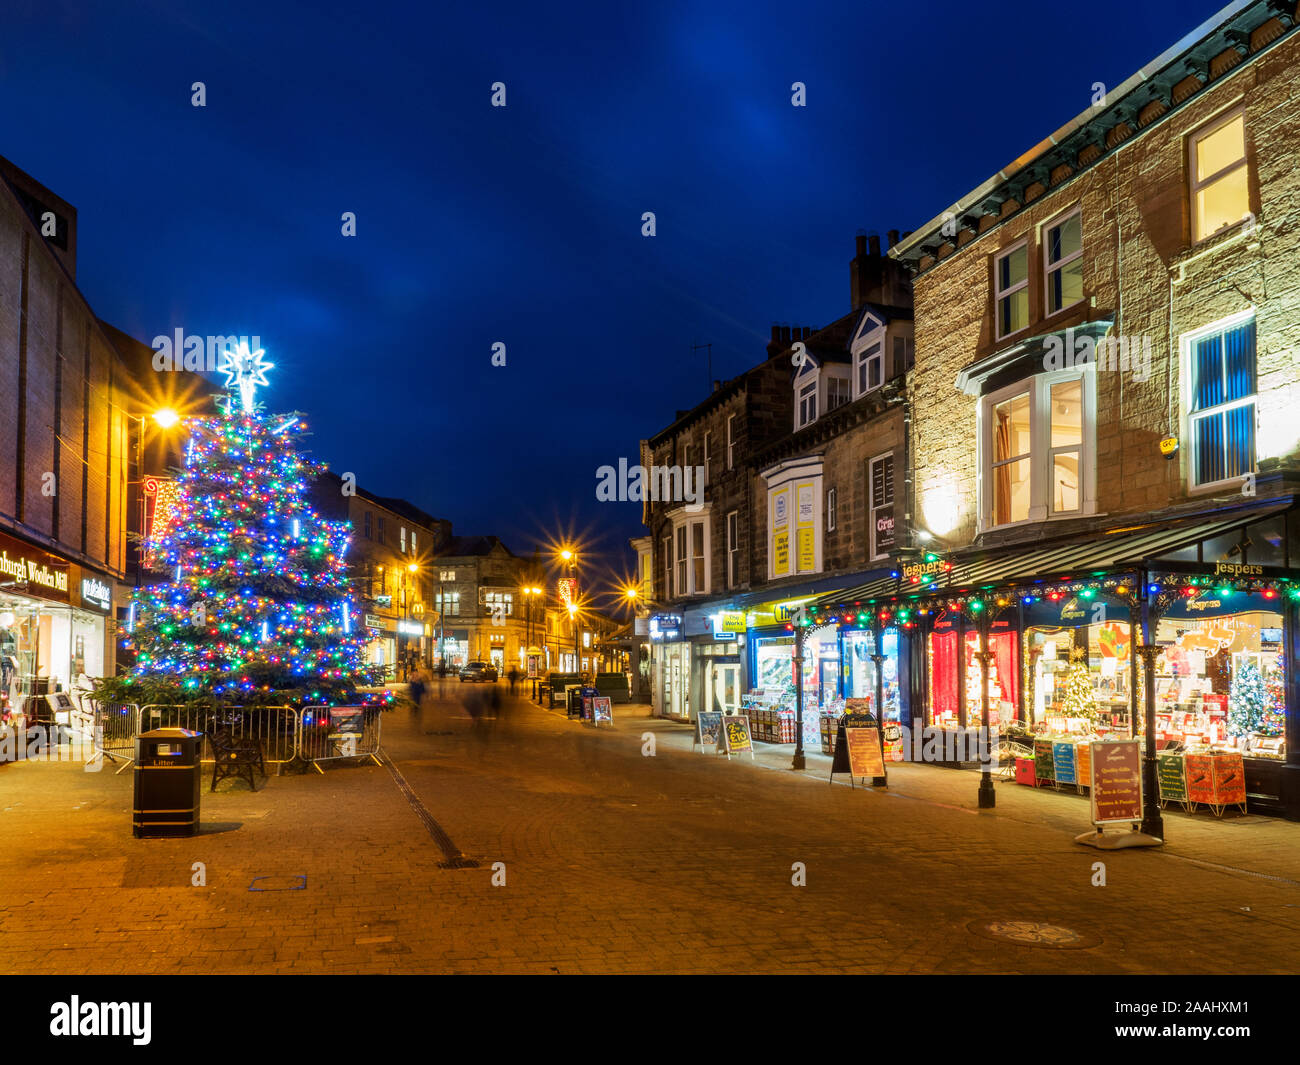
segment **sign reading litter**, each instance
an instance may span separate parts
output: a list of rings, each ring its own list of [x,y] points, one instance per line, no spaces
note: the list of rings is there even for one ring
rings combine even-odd
[[[1140,821],[1142,816],[1139,740],[1121,740],[1117,741],[1100,741],[1092,744],[1091,787],[1092,821],[1097,825],[1107,823]]]

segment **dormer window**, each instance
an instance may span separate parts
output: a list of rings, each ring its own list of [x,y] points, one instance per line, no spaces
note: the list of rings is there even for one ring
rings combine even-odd
[[[803,428],[817,419],[817,383],[816,379],[800,388],[798,406],[798,427]]]
[[[864,349],[857,357],[857,374],[859,394],[863,394],[880,386],[883,380],[883,352],[881,342],[876,342]]]

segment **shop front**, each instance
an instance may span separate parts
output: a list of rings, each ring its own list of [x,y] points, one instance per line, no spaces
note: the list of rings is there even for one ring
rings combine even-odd
[[[690,718],[691,644],[684,639],[684,627],[682,615],[658,614],[649,618],[649,634],[652,650],[654,677],[653,711],[656,716],[685,721]]]
[[[1300,514],[1288,500],[1227,517],[1189,516],[1044,544],[958,552],[939,562],[921,564],[900,558],[889,577],[811,603],[808,624],[814,632],[847,613],[866,615],[868,625],[893,626],[907,664],[895,672],[916,724],[946,729],[988,727],[1029,754],[1026,782],[1087,785],[1087,746],[1096,740],[1134,736],[1147,743],[1147,684],[1154,693],[1153,735],[1160,768],[1161,799],[1219,813],[1235,804],[1300,817],[1300,752],[1293,750],[1300,733],[1296,663],[1300,661]],[[843,637],[849,663],[867,660],[850,632]],[[865,690],[846,665],[845,694]],[[1241,799],[1226,783],[1245,779]]]
[[[5,534],[0,534],[0,717],[7,721],[19,714],[35,716],[33,700],[55,692],[90,687],[89,682],[113,669],[108,619],[113,609],[113,581],[95,572]]]
[[[448,669],[459,669],[469,661],[470,637],[468,628],[449,628],[441,631],[436,641],[436,656],[439,663],[445,664]]]
[[[371,666],[384,668],[386,680],[393,676],[397,663],[397,642],[396,621],[379,615],[366,613],[363,620],[367,630],[367,638],[364,650],[364,661]]]

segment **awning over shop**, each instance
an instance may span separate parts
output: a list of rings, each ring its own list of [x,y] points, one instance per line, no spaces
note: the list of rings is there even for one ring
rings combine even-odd
[[[1300,579],[1299,516],[1292,499],[1224,516],[1161,520],[1063,537],[1031,547],[1022,544],[960,551],[934,559],[939,571],[914,577],[905,574],[901,565],[885,577],[841,591],[820,595],[810,606],[820,611],[899,601],[918,602],[999,590],[1023,592],[1046,591],[1055,584],[1110,578],[1113,584],[1142,570],[1216,568],[1232,576],[1267,575]],[[1250,566],[1257,559],[1268,561]]]

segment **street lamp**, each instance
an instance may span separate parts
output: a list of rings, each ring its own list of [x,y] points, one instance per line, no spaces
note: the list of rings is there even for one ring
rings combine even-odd
[[[136,550],[135,581],[136,587],[140,587],[144,549],[143,538],[146,534],[146,504],[143,486],[145,479],[143,471],[143,445],[147,416],[162,430],[171,429],[180,422],[181,417],[173,408],[160,408],[147,415],[140,414],[135,417],[139,424],[136,453],[136,478],[134,482],[138,495],[139,529],[142,540]]]
[[[409,677],[409,667],[407,663],[410,636],[409,627],[411,623],[411,593],[408,588],[408,581],[407,574],[416,574],[419,570],[419,565],[413,562],[407,564],[402,574],[403,626],[407,631],[398,633],[404,638],[400,645],[404,679]]]
[[[534,630],[534,611],[537,598],[543,594],[543,589],[533,586],[528,586],[523,589],[525,597],[527,630],[526,635],[525,665],[528,666],[528,658],[533,648]],[[533,697],[535,701],[538,697],[538,686],[539,680],[535,670],[532,677]]]

